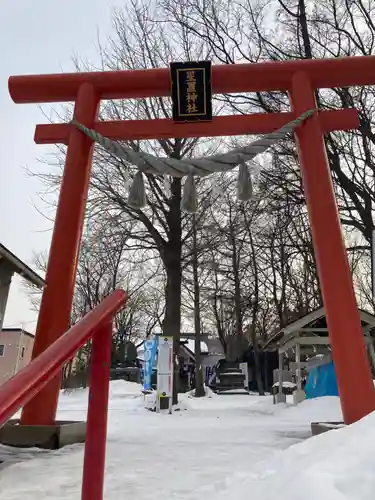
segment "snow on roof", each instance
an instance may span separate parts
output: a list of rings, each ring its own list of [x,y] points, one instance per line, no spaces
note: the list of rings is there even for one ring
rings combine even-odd
[[[183,341],[187,348],[193,353],[195,353],[195,340],[193,339],[183,339],[182,337],[181,341]],[[201,341],[200,344],[201,353],[208,353],[208,348],[206,343]]]

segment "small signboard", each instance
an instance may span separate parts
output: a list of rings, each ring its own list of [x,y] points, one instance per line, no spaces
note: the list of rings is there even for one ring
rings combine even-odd
[[[170,414],[172,411],[173,379],[173,337],[168,337],[160,336],[158,345],[157,388],[157,400],[156,411],[159,412],[167,408]]]
[[[170,63],[170,69],[172,88],[172,108],[173,120],[177,122],[208,121],[212,121],[212,98],[211,75],[211,61],[196,61],[198,62]]]

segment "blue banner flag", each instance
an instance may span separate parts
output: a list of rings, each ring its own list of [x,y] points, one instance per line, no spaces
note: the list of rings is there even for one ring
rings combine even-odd
[[[152,373],[156,360],[158,339],[158,335],[153,337],[145,340],[144,345],[144,390],[148,391],[152,389]]]

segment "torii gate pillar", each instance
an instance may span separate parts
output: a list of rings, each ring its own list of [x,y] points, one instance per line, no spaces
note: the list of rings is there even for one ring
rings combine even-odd
[[[159,69],[10,77],[9,82],[10,95],[16,103],[60,102],[75,101],[75,120],[111,139],[126,140],[195,137],[270,133],[281,127],[307,110],[316,109],[314,90],[323,88],[375,85],[375,56],[309,60],[212,66],[212,93],[232,93],[280,91],[289,92],[294,112],[235,116],[218,116],[208,123],[176,124],[169,120],[132,120],[112,122],[94,122],[100,99],[160,97],[172,95],[169,69]],[[296,131],[305,194],[310,220],[316,258],[345,423],[350,424],[375,410],[375,394],[358,311],[325,149],[323,134],[337,130],[348,130],[358,127],[358,117],[355,110],[346,109],[331,111],[319,111]],[[92,144],[89,139],[69,124],[37,125],[35,139],[38,144],[66,144],[68,148],[47,272],[47,280],[40,311],[33,356],[37,356],[67,330],[72,302],[77,259],[81,236],[91,163]],[[60,382],[56,379],[28,404],[22,416],[22,424],[50,424],[54,422]]]
[[[346,423],[352,423],[374,410],[374,397],[375,393],[371,374],[371,370],[363,338],[363,334],[353,287],[352,278],[341,231],[339,216],[322,132],[317,116],[308,120],[296,131],[296,135],[306,201],[308,209],[315,254],[328,325],[343,414]],[[314,90],[306,73],[299,72],[293,76],[290,98],[293,108],[297,114],[316,107]]]

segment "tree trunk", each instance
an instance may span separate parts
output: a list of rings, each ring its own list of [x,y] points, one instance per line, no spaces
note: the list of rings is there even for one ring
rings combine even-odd
[[[169,231],[168,240],[163,257],[167,277],[166,292],[166,306],[163,327],[163,333],[164,335],[173,337],[174,369],[173,398],[173,404],[178,404],[178,398],[179,374],[178,357],[180,346],[181,306],[181,282],[182,278],[181,265],[182,241],[181,214],[180,204],[181,200],[181,178],[173,178],[171,185],[171,190],[170,209],[166,217],[168,222]]]
[[[255,246],[252,232],[250,224],[245,215],[245,220],[248,232],[251,251],[251,258],[253,266],[254,282],[254,295],[252,303],[252,322],[250,329],[251,338],[253,346],[255,375],[259,395],[264,395],[264,387],[262,377],[257,336],[256,333],[256,323],[258,312],[260,307],[259,294],[259,271]]]
[[[237,249],[237,244],[235,232],[233,227],[231,224],[230,229],[230,241],[232,248],[232,267],[234,283],[234,293],[235,327],[235,332],[236,336],[240,337],[243,335],[242,326],[242,313],[241,292],[241,288],[239,272],[239,267]]]
[[[257,384],[258,390],[259,395],[263,396],[265,394],[264,390],[264,386],[262,377],[259,350],[256,335],[255,326],[254,324],[250,326],[251,330],[251,338],[253,346],[254,358],[254,366],[255,376]]]
[[[200,307],[200,291],[198,275],[198,264],[197,245],[196,220],[194,213],[192,218],[193,230],[193,270],[194,292],[194,312],[195,334],[195,397],[201,397],[205,396],[202,366],[201,345],[201,330]]]

